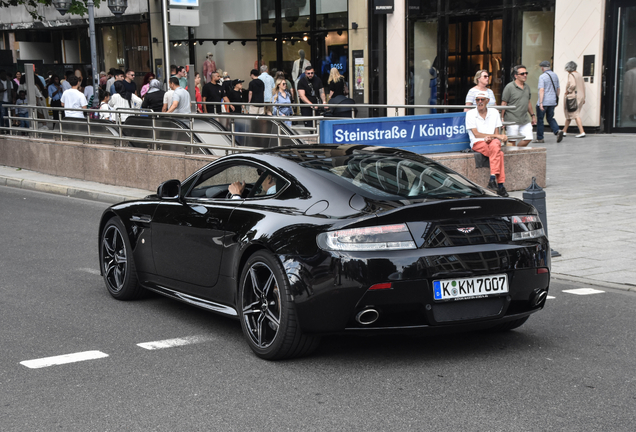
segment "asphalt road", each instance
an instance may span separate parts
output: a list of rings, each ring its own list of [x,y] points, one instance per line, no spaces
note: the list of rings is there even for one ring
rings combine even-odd
[[[548,306],[517,330],[502,334],[477,333],[432,337],[327,337],[315,355],[294,361],[266,362],[255,357],[244,342],[238,322],[154,295],[136,302],[120,302],[110,298],[97,271],[97,223],[105,204],[0,186],[0,431],[181,431],[310,430],[553,431],[633,431],[636,420],[636,293],[553,280]],[[102,358],[33,369],[20,363],[52,356],[97,351]],[[136,344],[174,339],[161,349],[146,349]],[[563,291],[590,287],[602,292],[582,296]]]

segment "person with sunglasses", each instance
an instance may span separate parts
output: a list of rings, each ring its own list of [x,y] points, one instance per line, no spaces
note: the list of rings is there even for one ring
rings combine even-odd
[[[271,100],[272,103],[276,105],[273,106],[273,116],[286,116],[291,117],[293,114],[293,109],[289,106],[285,106],[291,104],[291,94],[288,89],[286,80],[283,78],[278,78],[276,81],[275,86]],[[292,125],[291,121],[285,121],[285,124],[290,127]]]
[[[522,65],[518,65],[513,68],[513,73],[514,81],[507,84],[502,93],[502,106],[511,105],[516,107],[513,109],[502,110],[502,119],[507,122],[514,122],[515,124],[506,126],[508,135],[522,135],[523,139],[515,144],[518,146],[527,146],[533,139],[533,127],[536,123],[536,119],[531,102],[531,94],[530,87],[526,84],[528,72],[526,67]]]
[[[505,197],[509,196],[504,185],[505,180],[504,155],[501,149],[502,143],[506,142],[507,138],[506,134],[500,134],[500,130],[502,126],[500,115],[497,109],[493,108],[488,108],[489,100],[488,93],[483,91],[476,94],[475,99],[477,107],[466,112],[465,124],[470,138],[470,145],[473,151],[480,153],[489,158],[490,168],[490,179],[487,187],[495,191],[499,195]]]
[[[495,96],[492,90],[488,88],[490,76],[488,70],[483,69],[476,72],[474,79],[475,87],[471,88],[466,95],[465,104],[472,107],[464,109],[465,113],[470,110],[475,103],[475,98],[477,93],[482,92],[487,92],[489,99],[488,106],[496,106],[496,101]]]
[[[315,72],[313,66],[307,66],[305,69],[305,76],[299,80],[297,86],[298,96],[301,104],[305,104],[309,105],[321,103],[326,105],[325,93],[323,83],[319,77],[315,76]],[[301,107],[301,116],[313,116],[313,110],[318,108],[314,106],[308,107]],[[305,121],[305,126],[308,127],[312,126],[312,121]]]

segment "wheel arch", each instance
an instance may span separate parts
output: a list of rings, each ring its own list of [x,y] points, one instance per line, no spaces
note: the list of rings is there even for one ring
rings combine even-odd
[[[260,250],[265,250],[271,252],[265,245],[258,243],[252,243],[246,247],[243,251],[239,260],[238,266],[236,266],[235,273],[234,277],[237,282],[235,289],[235,293],[238,300],[238,295],[240,284],[240,278],[246,263],[251,256],[255,253]]]

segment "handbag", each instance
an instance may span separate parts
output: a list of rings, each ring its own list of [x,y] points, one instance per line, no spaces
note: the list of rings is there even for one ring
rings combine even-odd
[[[578,90],[574,90],[574,97],[572,98],[569,97],[573,94],[569,93],[566,97],[566,108],[568,112],[574,112],[578,110],[577,91]]]

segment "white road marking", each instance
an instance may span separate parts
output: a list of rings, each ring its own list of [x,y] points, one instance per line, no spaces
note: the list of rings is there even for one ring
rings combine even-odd
[[[136,345],[145,349],[152,350],[175,347],[193,344],[200,343],[212,340],[212,338],[208,336],[189,336],[187,337],[170,339],[150,342],[140,343]]]
[[[98,351],[86,351],[77,353],[62,355],[19,362],[24,366],[34,369],[77,362],[102,358],[108,357],[108,354]]]
[[[554,299],[557,297],[551,296],[547,296],[547,299]]]
[[[88,268],[79,268],[78,270],[80,271],[89,273],[95,275],[100,275],[100,271],[98,269]]]
[[[564,290],[562,292],[578,295],[589,295],[593,294],[604,293],[605,291],[595,289],[591,288],[578,288],[580,289]]]

